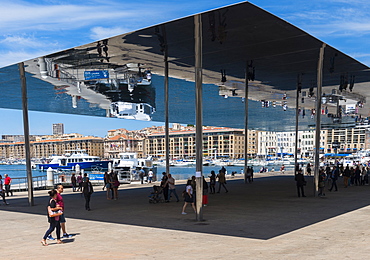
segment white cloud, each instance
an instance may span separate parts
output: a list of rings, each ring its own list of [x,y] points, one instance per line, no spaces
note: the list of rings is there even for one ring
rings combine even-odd
[[[51,45],[56,45],[56,43],[50,43],[46,44],[43,41],[32,36],[28,36],[22,35],[23,36],[17,35],[8,35],[3,38],[5,39],[0,40],[0,43],[2,46],[7,45],[7,47],[11,49],[28,48],[38,48],[49,47],[49,49]]]
[[[98,40],[114,36],[125,33],[130,31],[131,30],[119,27],[108,28],[99,26],[98,27],[94,27],[91,29],[91,33],[90,38],[95,41],[96,40]]]
[[[67,30],[79,28],[97,23],[97,21],[107,21],[120,20],[124,18],[131,18],[136,16],[136,12],[133,12],[126,8],[128,4],[121,4],[120,8],[109,5],[103,5],[99,6],[71,4],[53,5],[32,4],[23,2],[21,3],[12,3],[2,4],[0,0],[0,5],[2,5],[0,12],[1,17],[0,22],[1,31],[5,33],[20,29],[27,30],[33,29],[38,30],[52,31],[63,30]],[[144,8],[142,11],[143,16],[148,15],[149,9],[147,12]]]
[[[30,52],[22,51],[14,51],[0,52],[1,59],[0,60],[0,68],[17,63],[45,55],[49,53],[49,52],[39,50],[37,51]]]

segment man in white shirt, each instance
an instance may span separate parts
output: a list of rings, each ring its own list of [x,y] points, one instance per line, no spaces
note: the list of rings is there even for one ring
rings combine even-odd
[[[178,203],[179,201],[179,200],[178,196],[176,192],[175,185],[175,180],[170,173],[169,175],[168,173],[168,178],[167,182],[169,186],[168,198],[166,198],[166,202],[169,202],[170,200],[171,195],[173,192],[177,200]]]
[[[148,173],[148,179],[149,183],[152,183],[153,175],[154,174],[151,168]]]

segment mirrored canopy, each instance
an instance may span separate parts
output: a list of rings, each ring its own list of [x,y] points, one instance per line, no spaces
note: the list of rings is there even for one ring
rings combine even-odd
[[[314,126],[315,113],[321,113],[323,125],[329,127],[342,125],[347,127],[359,123],[366,123],[369,112],[366,100],[369,95],[368,84],[370,80],[369,67],[330,46],[325,47],[323,75],[323,111],[315,111],[317,69],[320,49],[323,42],[285,21],[247,2],[245,2],[202,13],[203,89],[203,101],[204,125],[225,126],[242,128],[244,124],[244,97],[246,70],[249,78],[249,128],[275,131],[294,130],[295,101],[297,85],[301,85],[302,91],[299,98],[300,119],[300,129],[306,129]],[[29,110],[111,117],[127,119],[164,121],[164,54],[167,50],[169,65],[169,92],[170,122],[195,124],[194,43],[194,16],[184,18],[95,42],[30,60],[25,62],[27,79]],[[1,92],[0,105],[3,108],[21,109],[21,94],[18,70],[16,64],[0,69],[0,88]]]

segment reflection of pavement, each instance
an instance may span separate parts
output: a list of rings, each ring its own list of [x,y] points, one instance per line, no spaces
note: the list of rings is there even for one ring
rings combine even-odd
[[[323,199],[312,197],[312,178],[307,178],[309,184],[306,188],[307,198],[296,198],[295,182],[290,174],[263,178],[256,178],[253,184],[243,184],[241,179],[228,180],[229,193],[209,194],[209,206],[204,208],[204,217],[206,221],[199,223],[195,222],[188,206],[188,215],[181,215],[181,203],[176,202],[155,204],[148,204],[148,196],[151,191],[151,185],[121,185],[119,192],[120,199],[116,201],[107,201],[104,193],[99,186],[94,187],[96,191],[92,197],[92,211],[88,212],[84,210],[84,201],[80,194],[72,193],[67,187],[64,197],[67,209],[67,232],[77,234],[64,245],[54,245],[53,241],[49,247],[42,247],[39,242],[48,225],[45,214],[46,197],[42,195],[47,191],[35,191],[35,207],[28,207],[27,193],[17,193],[9,199],[10,207],[0,206],[1,222],[2,244],[6,249],[6,259],[48,259],[52,256],[61,259],[172,259],[175,255],[185,259],[244,259],[248,257],[252,259],[324,259],[330,258],[366,259],[370,246],[369,229],[370,221],[368,217],[370,210],[368,199],[370,191],[370,186],[357,186],[344,189],[340,180],[339,192],[326,192],[327,198]],[[180,183],[177,187],[178,195],[182,192],[184,185]]]

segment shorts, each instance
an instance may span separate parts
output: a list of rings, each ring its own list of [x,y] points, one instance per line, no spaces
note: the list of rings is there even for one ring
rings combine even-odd
[[[194,203],[194,197],[192,196],[191,198],[186,192],[185,196],[185,200],[184,201],[188,203]]]
[[[65,217],[64,216],[64,212],[63,214],[59,216],[60,223],[65,223],[66,221]]]

